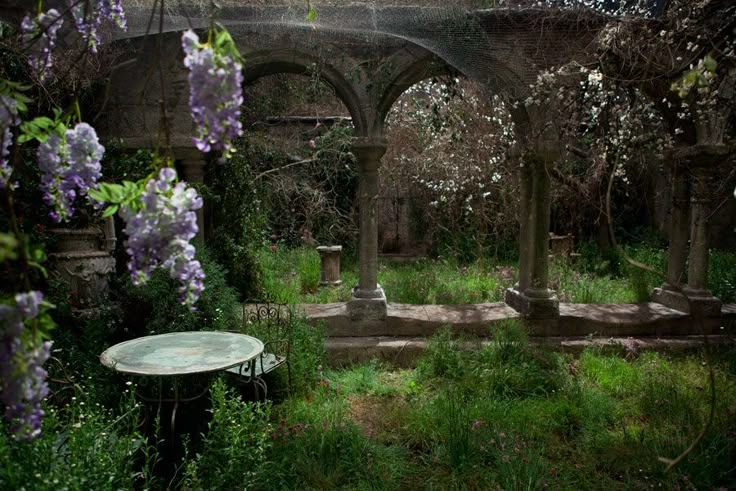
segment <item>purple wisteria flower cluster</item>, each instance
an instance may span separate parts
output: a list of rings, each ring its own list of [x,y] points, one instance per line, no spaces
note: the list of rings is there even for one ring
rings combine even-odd
[[[55,209],[48,215],[57,223],[68,220],[74,213],[73,205],[77,197],[85,196],[89,190],[96,187],[101,174],[101,162],[105,149],[99,142],[95,130],[88,123],[79,123],[72,129],[67,129],[64,137],[54,134],[50,136],[47,141],[39,145],[37,156],[38,165],[42,173],[42,187],[45,203]]]
[[[12,173],[12,169],[8,160],[12,138],[11,127],[19,124],[20,122],[18,115],[17,101],[10,97],[4,95],[0,95],[0,189],[4,189],[7,185]]]
[[[127,21],[122,6],[122,0],[87,0],[83,1],[73,0],[68,0],[72,6],[72,12],[75,22],[75,28],[81,35],[91,52],[96,53],[97,48],[101,41],[100,36],[100,28],[107,22],[111,23],[123,30],[127,30]]]
[[[154,269],[161,268],[168,271],[171,277],[181,282],[179,290],[182,303],[192,308],[204,289],[203,280],[205,276],[199,261],[195,260],[195,248],[189,243],[198,233],[197,220],[195,210],[201,208],[203,203],[198,193],[184,182],[175,183],[177,176],[173,168],[162,168],[157,178],[149,180],[142,196],[142,208],[137,211],[127,208],[122,208],[121,213],[126,222],[125,232],[129,236],[126,242],[127,252],[130,257],[128,265],[134,284],[138,285],[146,283]]]
[[[24,42],[28,47],[29,65],[41,81],[45,80],[48,76],[53,63],[52,54],[56,42],[57,34],[63,23],[63,19],[58,10],[52,8],[33,17],[28,15],[21,21],[21,31]],[[127,23],[121,0],[68,0],[74,20],[75,28],[80,35],[91,52],[96,53],[101,40],[100,29],[106,23],[111,23],[123,30],[127,30]]]
[[[190,71],[189,75],[190,95],[189,101],[190,111],[198,128],[194,143],[200,151],[207,152],[214,150],[223,151],[226,158],[232,150],[232,140],[242,135],[243,131],[240,119],[240,107],[243,103],[242,86],[243,81],[242,64],[228,55],[218,52],[208,45],[200,43],[199,37],[191,29],[182,34],[182,45],[185,55],[184,64]]]
[[[10,430],[16,439],[32,439],[40,434],[42,417],[44,413],[40,406],[41,402],[48,394],[48,387],[46,382],[47,372],[43,369],[43,365],[50,355],[51,342],[46,341],[39,346],[23,343],[21,339],[25,328],[24,323],[37,317],[43,298],[42,292],[33,291],[15,295],[15,305],[0,305],[0,399],[5,407],[5,417],[10,423]]]
[[[21,21],[21,30],[24,43],[28,46],[29,64],[34,72],[42,81],[47,78],[53,63],[52,58],[52,53],[57,37],[57,32],[61,27],[63,23],[63,19],[60,14],[56,9],[49,9],[46,13],[41,13],[34,17],[28,15]]]

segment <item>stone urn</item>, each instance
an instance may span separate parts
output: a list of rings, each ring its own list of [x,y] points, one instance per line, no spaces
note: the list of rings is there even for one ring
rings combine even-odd
[[[108,275],[115,271],[115,260],[111,253],[114,249],[114,229],[108,221],[104,232],[98,228],[93,227],[78,229],[53,229],[49,230],[50,235],[56,239],[56,243],[49,255],[50,263],[50,274],[68,286],[70,290],[70,302],[73,309],[78,310],[94,309],[106,301],[109,292]]]

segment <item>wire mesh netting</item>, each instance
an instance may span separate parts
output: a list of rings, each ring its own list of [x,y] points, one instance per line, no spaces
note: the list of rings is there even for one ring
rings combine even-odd
[[[127,5],[128,31],[115,33],[115,39],[140,37],[148,33],[180,31],[190,28],[205,28],[215,22],[225,25],[234,35],[257,34],[261,49],[284,42],[285,37],[296,36],[302,50],[310,52],[323,43],[342,46],[359,45],[375,50],[403,43],[410,43],[430,52],[456,70],[475,80],[507,86],[526,84],[533,79],[539,69],[568,61],[572,52],[581,52],[596,31],[613,15],[625,12],[638,12],[642,15],[654,15],[661,6],[661,0],[638,0],[634,2],[607,0],[549,0],[542,2],[527,0],[385,0],[360,1],[330,0],[258,0],[248,1],[220,0],[213,2],[206,0],[178,1],[132,0]],[[515,69],[505,69],[517,59],[524,59]]]

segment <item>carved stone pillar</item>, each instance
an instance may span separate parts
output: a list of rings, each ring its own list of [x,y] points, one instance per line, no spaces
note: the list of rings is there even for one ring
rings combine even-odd
[[[520,193],[521,200],[520,233],[520,261],[519,284],[514,288],[506,290],[505,302],[529,319],[553,319],[559,315],[559,302],[554,294],[548,287],[548,262],[550,211],[551,204],[550,181],[545,159],[541,158],[526,158],[520,169],[521,188]]]
[[[179,163],[182,173],[182,178],[188,182],[193,183],[203,183],[206,169],[206,161],[204,156],[198,149],[191,147],[175,148],[174,154]],[[196,210],[198,229],[196,240],[196,244],[201,247],[204,243],[204,232],[205,228],[204,211],[203,207]]]
[[[387,304],[384,291],[377,282],[378,229],[377,210],[378,186],[378,170],[381,164],[381,158],[386,150],[386,141],[382,138],[355,138],[352,149],[357,161],[359,172],[359,188],[358,192],[359,212],[359,285],[353,289],[352,297],[348,305],[350,317],[355,320],[382,320],[386,318]]]

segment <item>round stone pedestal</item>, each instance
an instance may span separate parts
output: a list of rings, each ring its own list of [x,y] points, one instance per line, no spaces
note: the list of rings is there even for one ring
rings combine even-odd
[[[340,261],[342,246],[321,246],[316,248],[320,255],[321,261],[320,281],[319,286],[336,286],[341,284],[340,273]]]

